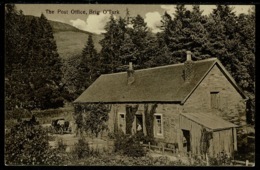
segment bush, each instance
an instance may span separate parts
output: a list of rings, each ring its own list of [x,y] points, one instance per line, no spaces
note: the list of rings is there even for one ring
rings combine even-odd
[[[13,127],[12,127],[10,132],[6,134],[5,139],[5,163],[8,165],[58,165],[63,164],[63,159],[62,155],[58,152],[52,150],[49,146],[47,133],[43,129],[40,125],[25,124],[21,122]]]
[[[65,151],[67,146],[63,141],[62,139],[58,139],[58,145],[57,149],[62,152],[64,152]]]
[[[228,154],[223,151],[221,152],[217,155],[218,156],[214,158],[212,157],[209,158],[209,164],[212,165],[231,165],[231,158]]]
[[[146,155],[146,153],[144,149],[141,145],[139,136],[135,135],[134,136],[126,135],[125,135],[121,133],[116,135],[115,148],[115,152],[119,152],[124,154],[125,155],[132,157],[141,157]]]
[[[78,141],[79,142],[75,144],[74,147],[73,154],[76,155],[77,158],[80,159],[88,157],[91,153],[90,148],[88,143],[84,138],[80,138]]]
[[[145,144],[148,144],[150,142],[151,145],[157,145],[157,143],[154,139],[153,137],[147,136],[146,136],[142,133],[136,133],[136,135],[135,135],[137,140],[140,141],[141,141]]]
[[[26,109],[18,108],[16,108],[12,110],[7,110],[5,113],[5,118],[6,120],[13,119],[17,119],[28,118],[32,116],[32,113]]]

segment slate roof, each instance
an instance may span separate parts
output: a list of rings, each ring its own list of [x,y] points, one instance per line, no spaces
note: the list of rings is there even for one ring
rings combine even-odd
[[[223,119],[217,116],[210,113],[181,113],[181,116],[186,117],[186,118],[199,124],[214,131],[218,130],[227,129],[235,127],[239,127],[238,126]]]
[[[184,67],[184,63],[157,67],[139,70],[135,70],[134,76],[135,80],[132,84],[128,85],[127,80],[127,72],[123,72],[110,74],[106,74],[102,75],[77,98],[74,103],[124,103],[160,102],[169,103],[184,103],[200,83],[205,77],[214,65],[217,64],[226,76],[242,96],[246,97],[236,84],[233,79],[225,69],[218,59],[214,58],[206,59],[207,60],[194,61],[194,76],[189,83],[184,81],[183,74]]]

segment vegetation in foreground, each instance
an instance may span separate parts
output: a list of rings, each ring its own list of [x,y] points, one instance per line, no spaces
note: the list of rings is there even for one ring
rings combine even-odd
[[[113,135],[115,140],[114,145],[111,150],[107,148],[101,149],[96,149],[89,146],[89,142],[84,138],[80,138],[77,143],[73,146],[70,152],[66,152],[66,144],[61,140],[58,141],[58,146],[54,149],[50,147],[48,141],[51,140],[46,130],[34,121],[30,120],[31,121],[22,121],[13,126],[10,131],[6,134],[5,143],[5,164],[8,165],[86,165],[109,166],[133,166],[131,165],[145,166],[206,166],[206,162],[198,158],[189,158],[177,157],[174,160],[167,156],[154,156],[152,153],[141,146],[140,142],[145,138],[138,134],[136,135],[125,135],[121,133],[115,134]],[[212,165],[231,165],[231,159],[224,152],[217,158],[210,158],[209,163]]]

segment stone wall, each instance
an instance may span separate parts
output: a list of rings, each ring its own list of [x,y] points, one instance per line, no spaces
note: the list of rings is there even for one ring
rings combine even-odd
[[[217,115],[222,117],[222,118],[238,125],[242,125],[245,124],[245,115],[246,103],[242,97],[216,65],[215,65],[209,73],[201,83],[184,104],[184,105],[180,106],[180,111],[184,113],[187,112],[210,112]],[[210,92],[218,92],[219,108],[217,109],[211,109],[211,96]]]

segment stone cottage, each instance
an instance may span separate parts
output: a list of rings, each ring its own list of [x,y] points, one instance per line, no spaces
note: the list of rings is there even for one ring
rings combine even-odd
[[[73,102],[76,104],[104,103],[110,105],[109,119],[108,123],[109,131],[114,132],[120,129],[125,133],[129,134],[133,134],[140,130],[146,135],[153,136],[155,140],[159,143],[167,145],[171,144],[176,147],[182,152],[190,152],[194,154],[201,154],[205,152],[214,157],[223,150],[227,153],[231,154],[237,149],[236,128],[239,124],[240,117],[245,115],[245,110],[247,97],[239,87],[228,72],[217,58],[212,58],[199,61],[192,61],[191,56],[191,52],[187,51],[187,60],[183,63],[170,65],[138,70],[134,70],[132,64],[130,63],[128,72],[124,72],[102,75]]]

